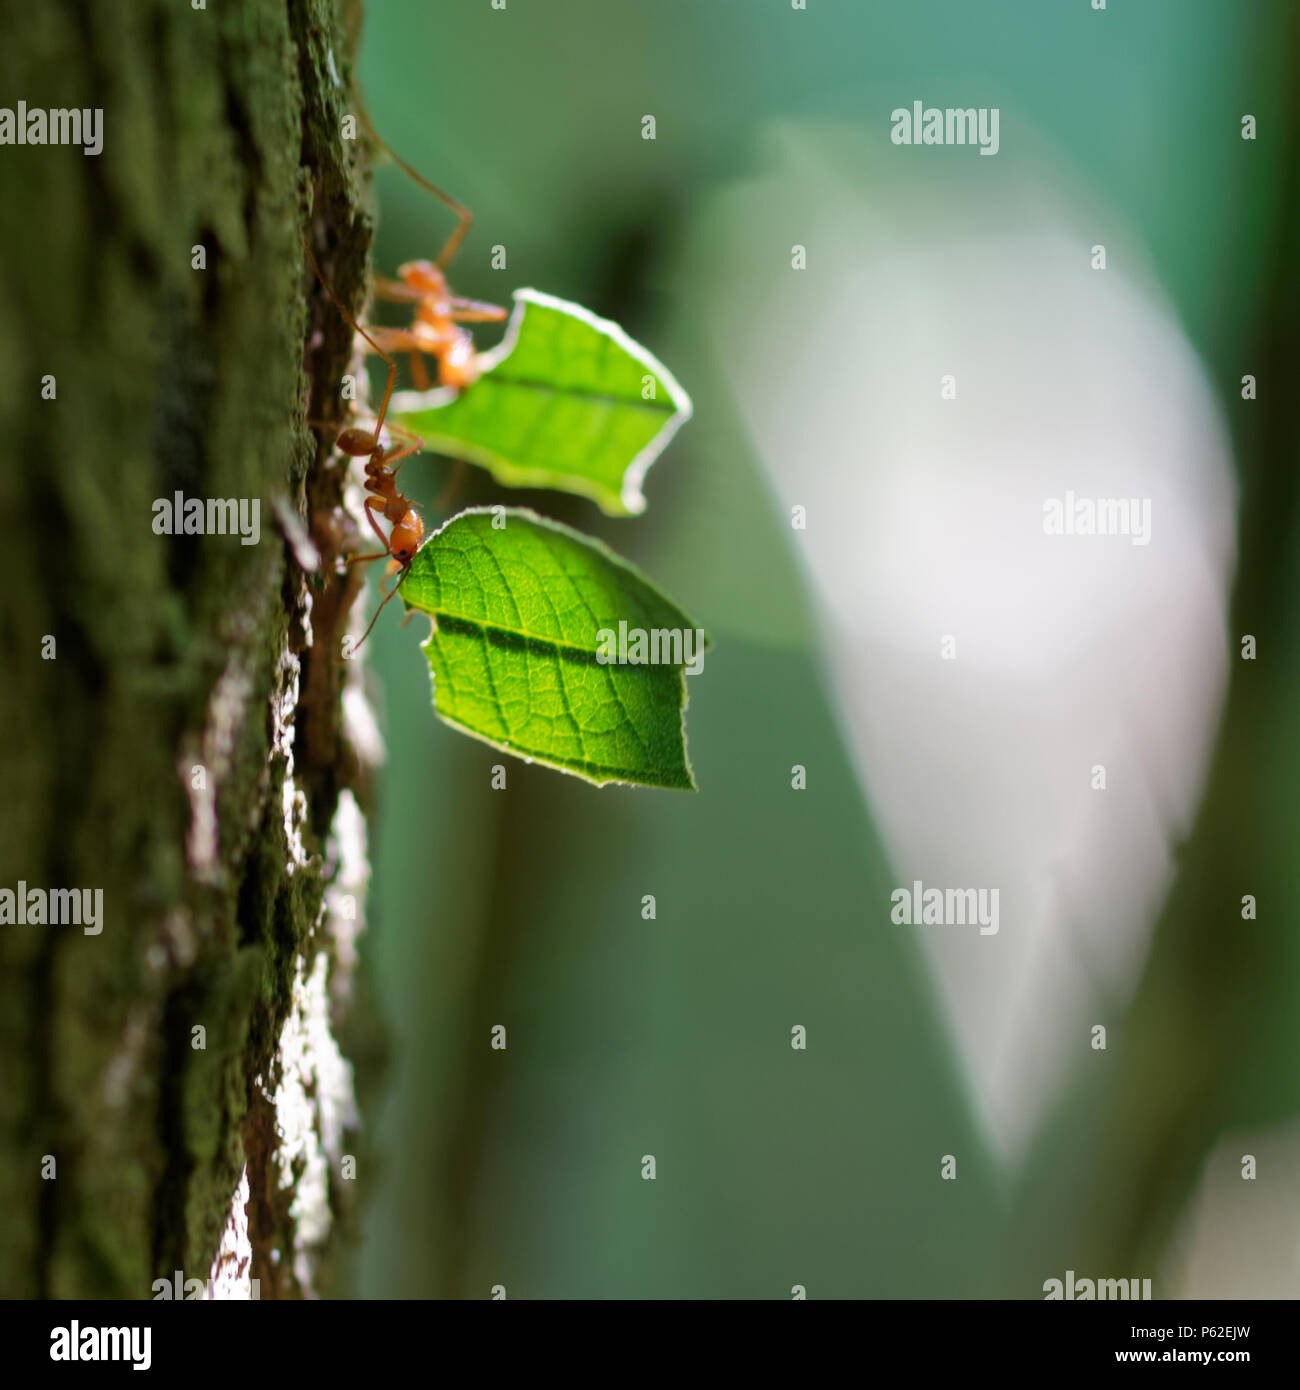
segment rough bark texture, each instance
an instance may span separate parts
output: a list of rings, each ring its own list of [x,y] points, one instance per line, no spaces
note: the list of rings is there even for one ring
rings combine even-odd
[[[0,433],[10,457],[0,474],[2,619],[0,889],[103,889],[102,932],[90,936],[75,925],[0,924],[0,1295],[152,1297],[155,1279],[215,1280],[231,1292],[258,1278],[262,1297],[320,1293],[355,1189],[342,1155],[357,1154],[352,1070],[335,1042],[350,1003],[366,872],[359,783],[367,756],[356,666],[339,658],[356,580],[336,576],[336,557],[354,546],[355,522],[341,507],[345,476],[303,422],[333,416],[352,335],[304,267],[305,232],[344,301],[360,299],[371,231],[358,180],[359,145],[343,139],[351,51],[329,0],[220,0],[196,11],[187,0],[48,0],[8,11],[0,67],[5,103],[103,109],[104,147],[98,158],[71,147],[0,147]],[[186,497],[260,500],[258,544],[227,535],[156,535],[154,502]]]

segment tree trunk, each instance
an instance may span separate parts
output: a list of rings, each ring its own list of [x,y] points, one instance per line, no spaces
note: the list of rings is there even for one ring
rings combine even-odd
[[[355,547],[355,521],[341,506],[345,475],[303,423],[335,416],[352,334],[305,267],[305,233],[344,303],[361,298],[372,223],[361,204],[360,147],[344,137],[351,52],[328,0],[217,0],[198,10],[184,0],[48,0],[7,13],[0,86],[12,108],[103,108],[101,154],[70,145],[0,146],[0,431],[11,458],[0,477],[6,544],[0,551],[4,795],[0,805],[0,1056],[0,1295],[154,1297],[154,1280],[213,1280],[218,1293],[319,1294],[355,1191],[353,1071],[336,1040],[352,1004],[366,867],[362,779],[372,753],[355,663],[340,659],[358,579],[337,576],[337,557]],[[255,541],[210,531],[222,518],[204,506],[205,534],[159,534],[180,492],[184,499],[237,499]],[[98,923],[32,921],[95,900],[54,894],[67,888],[103,891]],[[374,1051],[359,1020],[348,1016],[363,1054]]]

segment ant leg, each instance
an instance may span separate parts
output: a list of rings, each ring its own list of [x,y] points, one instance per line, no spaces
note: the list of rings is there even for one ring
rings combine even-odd
[[[379,497],[366,497],[365,508],[367,518],[376,535],[385,548],[384,553],[391,555],[391,549],[389,540],[379,528],[376,518],[376,511],[382,512],[384,504]]]
[[[418,303],[425,297],[424,293],[406,284],[405,282],[384,277],[372,277],[371,292],[373,298],[389,302]]]
[[[499,322],[507,319],[508,311],[503,307],[483,302],[455,297],[450,300],[451,308],[450,317],[454,322],[463,323],[488,322]]]
[[[368,325],[369,332],[368,337],[373,345],[373,350],[387,357],[387,353],[396,353],[421,350],[422,341],[412,330],[379,325]]]
[[[390,352],[408,352],[413,382],[417,390],[423,391],[428,390],[430,385],[422,354],[425,349],[420,340],[411,330],[381,325],[369,325],[370,332],[376,341]],[[424,298],[421,294],[398,282],[376,280],[372,285],[373,298],[413,303],[418,303]],[[385,287],[391,287],[394,293],[385,293]]]
[[[419,436],[400,427],[390,425],[388,429],[389,435],[402,442],[395,443],[382,455],[381,460],[384,466],[389,468],[390,473],[394,474],[401,468],[401,462],[411,455],[420,451],[424,446],[424,440]],[[388,467],[395,462],[397,467]]]
[[[419,185],[435,196],[457,215],[459,222],[441,249],[435,263],[441,269],[445,269],[456,253],[472,223],[472,213],[463,205],[419,174],[378,136],[363,105],[358,101],[359,114],[371,140],[382,148],[397,165]]]
[[[354,651],[359,649],[369,636],[385,606],[397,594],[400,584],[400,579],[384,596],[358,644]]]
[[[452,329],[441,335],[433,333],[427,329],[418,333],[411,330],[370,326],[377,339],[390,353],[406,353],[410,355],[413,377],[419,390],[426,390],[430,384],[421,359],[417,368],[417,357],[432,356],[436,358],[450,347],[453,341],[451,334],[466,331]]]
[[[396,379],[396,363],[393,357],[383,349],[367,331],[358,324],[339,299],[323,275],[312,251],[309,239],[304,234],[304,246],[310,265],[327,294],[351,328],[362,336],[370,345],[388,364],[388,378],[376,426],[376,437],[381,433]]]
[[[371,562],[378,559],[388,558],[389,552],[384,551],[375,553],[365,554],[348,557],[344,562],[346,566]]]

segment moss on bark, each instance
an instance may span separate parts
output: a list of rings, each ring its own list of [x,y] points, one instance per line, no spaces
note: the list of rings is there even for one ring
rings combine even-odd
[[[341,1092],[349,1077],[330,1044],[348,1004],[361,826],[351,794],[364,767],[340,716],[343,684],[357,675],[338,655],[355,583],[334,576],[334,559],[353,544],[355,524],[341,509],[343,473],[323,456],[303,419],[331,416],[351,334],[304,268],[305,231],[344,299],[359,299],[372,230],[359,183],[361,148],[342,139],[350,50],[329,0],[223,0],[198,11],[182,0],[56,0],[10,13],[0,54],[0,91],[35,108],[103,108],[104,151],[95,158],[69,147],[4,147],[0,242],[0,428],[11,462],[0,474],[2,623],[0,888],[102,888],[103,932],[88,936],[74,926],[0,925],[0,1295],[150,1297],[155,1278],[208,1278],[246,1164],[251,1267],[267,1297],[317,1288],[351,1184],[336,1164],[354,1119]],[[259,500],[261,540],[154,534],[154,501],[185,497]],[[292,1135],[276,1116],[289,1090],[304,1096]],[[286,1038],[301,1052],[287,1068]]]

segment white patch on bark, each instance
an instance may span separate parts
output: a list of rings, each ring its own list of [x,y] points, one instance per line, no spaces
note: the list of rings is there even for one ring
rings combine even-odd
[[[201,1297],[202,1301],[248,1301],[252,1299],[251,1280],[252,1247],[250,1242],[247,1209],[250,1191],[246,1164],[233,1194],[225,1227]]]
[[[356,939],[364,928],[364,902],[369,876],[365,819],[351,791],[342,790],[324,849],[323,864],[309,853],[304,834],[309,814],[306,797],[295,781],[294,724],[300,693],[300,661],[287,645],[281,650],[271,702],[269,769],[283,768],[280,796],[288,876],[318,864],[324,886],[324,902],[303,954],[296,955],[289,1011],[281,1031],[269,1085],[261,1076],[256,1082],[274,1109],[277,1135],[274,1171],[280,1190],[292,1193],[289,1208],[292,1271],[303,1297],[316,1297],[315,1279],[332,1231],[331,1176],[339,1173],[346,1131],[359,1127],[351,1064],[343,1057],[331,1030],[331,1003],[345,1003],[356,962]],[[344,697],[345,731],[365,758],[383,748],[354,666]],[[308,598],[305,584],[299,584],[302,599]]]
[[[351,977],[357,963],[356,942],[365,927],[364,907],[370,874],[366,821],[352,792],[345,788],[340,794],[326,847],[326,888],[327,927],[335,942],[336,968],[331,980],[331,991],[336,1001],[346,1000],[350,989]]]
[[[281,758],[285,761],[281,795],[287,852],[286,871],[291,876],[299,869],[308,867],[310,858],[301,832],[307,818],[307,799],[294,780],[294,720],[299,698],[300,663],[296,655],[286,647],[281,652],[278,671],[277,687],[271,698],[272,721],[270,759]]]
[[[293,1273],[305,1297],[315,1296],[313,1277],[331,1230],[330,1175],[340,1162],[344,1131],[358,1125],[351,1066],[342,1055],[331,1033],[328,988],[329,954],[319,951],[308,974],[305,959],[297,957],[290,1009],[277,1050],[279,1082],[269,1099],[275,1110],[279,1143],[277,1153],[280,1187],[294,1192],[289,1211],[294,1225]]]
[[[184,746],[177,770],[190,802],[191,820],[187,841],[187,854],[194,876],[201,882],[211,882],[218,869],[219,842],[216,809],[217,790],[229,771],[236,740],[252,693],[253,683],[246,653],[238,647],[232,654],[209,699],[207,722],[197,749],[192,745]],[[197,789],[192,786],[192,767],[197,763],[206,769],[205,786]]]

